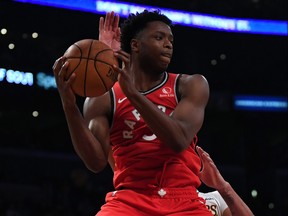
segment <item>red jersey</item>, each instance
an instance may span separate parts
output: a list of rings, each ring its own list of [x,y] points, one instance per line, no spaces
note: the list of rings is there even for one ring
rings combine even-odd
[[[187,149],[180,153],[175,153],[172,149],[168,147],[157,138],[149,128],[141,116],[122,91],[117,81],[112,89],[113,113],[113,121],[111,127],[110,133],[113,156],[115,160],[114,179],[113,178],[115,190],[124,189],[134,189],[145,190],[148,188],[173,188],[194,187],[196,188],[200,186],[200,181],[198,177],[198,173],[200,169],[200,160],[195,151],[195,145],[194,140]],[[160,84],[149,90],[141,93],[152,102],[167,115],[171,115],[178,103],[177,92],[179,75],[166,72],[164,80]]]

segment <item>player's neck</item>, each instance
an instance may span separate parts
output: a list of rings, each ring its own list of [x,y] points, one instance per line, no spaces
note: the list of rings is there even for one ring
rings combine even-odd
[[[143,92],[149,90],[158,85],[163,81],[165,74],[164,72],[159,74],[159,73],[157,74],[136,72],[134,79],[134,83],[137,90]]]

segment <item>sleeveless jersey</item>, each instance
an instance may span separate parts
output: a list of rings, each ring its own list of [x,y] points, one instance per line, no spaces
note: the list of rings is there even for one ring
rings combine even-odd
[[[141,116],[122,91],[118,82],[116,82],[111,90],[111,94],[113,106],[113,119],[110,131],[110,137],[113,154],[115,161],[115,165],[113,182],[116,190],[125,189],[134,189],[145,190],[148,188],[175,188],[192,187],[196,188],[200,186],[200,181],[198,177],[198,173],[200,169],[200,160],[195,151],[195,144],[193,140],[191,144],[187,149],[180,153],[176,153],[157,138],[149,128]],[[165,72],[165,78],[161,83],[148,91],[141,93],[153,103],[162,111],[167,115],[171,115],[178,103],[177,94],[177,81],[180,75]]]
[[[222,216],[225,209],[229,208],[228,207],[226,203],[222,197],[219,193],[218,191],[213,191],[211,192],[205,193],[199,192],[198,195],[204,199],[206,203],[206,207],[210,210],[213,216]]]

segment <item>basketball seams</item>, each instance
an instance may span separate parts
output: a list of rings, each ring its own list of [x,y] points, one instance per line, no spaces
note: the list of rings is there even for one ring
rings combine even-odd
[[[110,64],[105,61],[93,58],[86,57],[82,57],[81,59],[84,60],[82,59],[87,60],[92,60],[96,62],[100,62],[107,65],[112,66],[112,64]],[[78,57],[68,57],[67,59],[71,60],[76,59],[76,60],[79,59],[81,58]],[[76,67],[79,65],[80,65],[79,63]]]
[[[107,51],[111,51],[113,49],[104,49],[98,52],[97,53],[94,58],[94,67],[104,87],[107,92],[109,90],[101,75],[101,72],[100,74],[96,65],[97,62],[100,62],[110,66],[111,67],[112,67],[112,65],[107,63],[106,61],[100,60],[98,58],[99,55]],[[111,70],[111,68],[109,69]]]
[[[68,75],[69,76],[66,76],[67,81],[71,76],[77,69],[81,63],[82,55],[82,50],[80,46],[78,46],[75,42],[73,45],[74,47],[75,45],[76,49],[77,47],[80,53],[80,58],[78,57],[67,57],[67,60],[74,59],[79,59],[79,62],[78,63]],[[65,52],[66,54],[69,49]]]
[[[86,64],[84,76],[83,82],[84,80],[84,87],[83,89],[84,93],[85,98],[87,94],[86,95],[87,90],[86,87],[87,89],[86,81],[87,81],[88,65],[88,58],[86,60]],[[91,39],[88,53],[88,57],[90,56],[91,51],[93,43],[93,40]],[[82,57],[81,60],[82,62]]]

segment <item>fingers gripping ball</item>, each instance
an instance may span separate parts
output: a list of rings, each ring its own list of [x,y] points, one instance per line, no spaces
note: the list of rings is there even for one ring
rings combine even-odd
[[[76,77],[72,84],[72,88],[75,93],[76,94],[83,97],[90,97],[99,96],[110,90],[116,81],[117,79],[117,75],[113,68],[113,64],[118,66],[118,61],[114,55],[112,49],[101,41],[90,39],[84,39],[74,43],[68,48],[64,54],[69,64],[65,78],[68,79],[74,72],[76,75]]]

